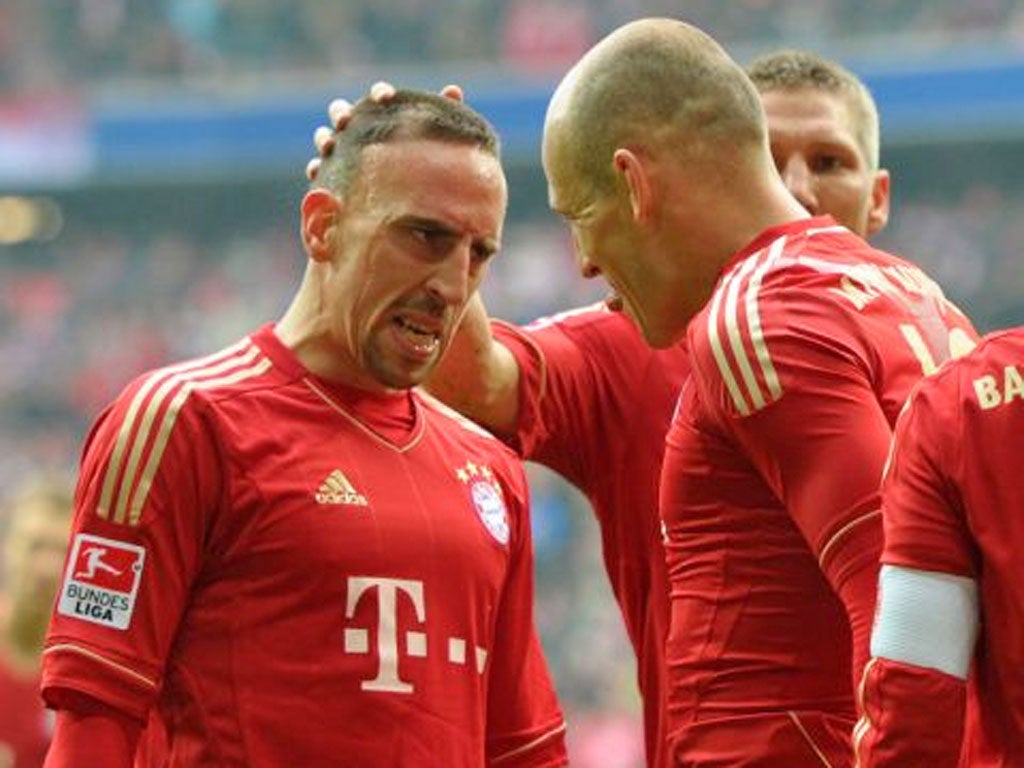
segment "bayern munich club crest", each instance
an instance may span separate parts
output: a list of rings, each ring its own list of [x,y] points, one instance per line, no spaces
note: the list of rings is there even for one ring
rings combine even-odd
[[[494,539],[503,545],[508,544],[510,536],[509,520],[501,489],[494,477],[492,470],[487,465],[480,465],[468,460],[465,465],[456,470],[457,478],[467,485],[475,509],[484,526]]]

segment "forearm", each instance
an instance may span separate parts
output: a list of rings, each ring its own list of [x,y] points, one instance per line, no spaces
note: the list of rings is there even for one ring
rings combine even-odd
[[[936,670],[909,665],[883,658],[873,658],[867,667],[859,692],[860,719],[855,730],[853,740],[859,767],[866,768],[954,768],[959,764],[965,712],[966,686],[963,680]]]
[[[882,546],[883,535],[880,515],[874,510],[862,514],[856,522],[833,539],[827,550],[821,553],[821,564],[826,576],[843,603],[850,623],[852,642],[852,657],[851,664],[854,686],[859,682],[870,655],[869,646],[876,605],[879,562]]]
[[[87,697],[80,697],[71,708],[57,710],[55,729],[45,763],[43,768],[131,768],[143,725],[131,717]]]
[[[854,738],[863,766],[956,766],[960,752],[964,725],[966,683],[978,630],[977,590],[973,578],[888,565],[881,570],[880,602],[871,640],[872,659],[865,672],[858,696],[862,719]]]
[[[500,436],[506,436],[514,432],[519,408],[519,370],[515,358],[510,351],[494,339],[485,307],[477,294],[470,302],[459,328],[442,360],[425,386],[430,393],[451,407]]]

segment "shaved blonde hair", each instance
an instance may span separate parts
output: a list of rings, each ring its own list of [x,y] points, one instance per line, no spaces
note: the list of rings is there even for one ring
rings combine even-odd
[[[563,81],[552,102],[564,116],[560,138],[580,179],[601,190],[614,183],[612,160],[616,148],[662,141],[681,157],[729,149],[730,153],[753,145],[767,146],[765,119],[758,92],[744,72],[714,40],[699,29],[676,19],[647,19],[625,25],[592,48]]]

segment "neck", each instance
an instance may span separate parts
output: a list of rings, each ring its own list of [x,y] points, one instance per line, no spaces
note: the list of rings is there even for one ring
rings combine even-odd
[[[677,177],[678,184],[665,197],[666,207],[654,250],[671,256],[658,263],[665,272],[661,277],[663,284],[673,286],[666,294],[676,298],[676,312],[687,321],[700,310],[711,295],[725,265],[765,229],[810,216],[787,190],[773,168],[754,173],[749,165],[743,167],[735,160],[724,165],[724,174],[712,174],[714,166],[696,167],[690,174]]]
[[[695,206],[696,214],[686,225],[680,235],[692,238],[694,234],[686,235],[686,229],[696,234],[698,246],[715,274],[734,256],[766,229],[809,217],[808,213],[785,187],[773,167],[761,173],[747,173],[730,178],[726,175],[717,183],[710,184],[705,187],[702,200]]]
[[[307,270],[301,286],[288,309],[275,325],[275,334],[285,346],[292,350],[305,369],[323,380],[374,393],[385,393],[391,391],[365,372],[347,349],[342,349],[335,341],[328,322],[329,315],[321,299],[311,270]]]

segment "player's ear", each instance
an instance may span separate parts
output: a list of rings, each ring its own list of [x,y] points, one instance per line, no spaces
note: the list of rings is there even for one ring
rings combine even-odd
[[[301,235],[303,244],[310,258],[318,262],[329,261],[335,251],[339,220],[343,205],[342,201],[328,190],[322,189],[313,189],[306,193],[301,205]]]
[[[613,155],[613,167],[623,181],[629,196],[633,218],[639,223],[646,221],[650,216],[652,208],[652,193],[651,182],[643,163],[638,155],[630,149],[624,148],[618,148]]]
[[[876,172],[871,195],[871,206],[868,211],[867,224],[867,235],[871,236],[885,227],[888,221],[890,208],[890,176],[888,170],[881,169]]]

